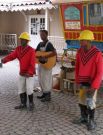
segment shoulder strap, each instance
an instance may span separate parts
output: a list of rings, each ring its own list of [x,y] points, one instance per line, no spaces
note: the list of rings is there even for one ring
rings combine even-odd
[[[49,41],[48,41],[45,46],[45,52],[48,45]]]

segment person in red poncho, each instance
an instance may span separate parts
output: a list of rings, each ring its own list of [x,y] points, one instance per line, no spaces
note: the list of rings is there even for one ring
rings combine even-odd
[[[91,45],[91,41],[94,40],[94,36],[92,31],[88,30],[85,30],[80,33],[80,37],[79,38],[81,47],[80,48],[77,52],[76,59],[76,69],[75,73],[76,83],[79,84],[80,88],[79,97],[79,105],[81,112],[81,117],[78,122],[81,123],[85,123],[87,126],[88,130],[92,130],[96,128],[96,124],[94,120],[95,111],[96,105],[96,98],[98,89],[99,89],[102,78],[103,72],[103,60],[101,51],[93,45]]]
[[[21,45],[16,48],[13,52],[1,60],[3,62],[1,63],[6,63],[13,60],[17,58],[19,60],[20,70],[20,71],[18,90],[19,96],[20,94],[21,103],[20,105],[15,107],[15,109],[22,109],[27,108],[27,96],[28,94],[29,102],[29,109],[32,110],[33,110],[34,106],[33,99],[33,95],[34,79],[33,77],[35,73],[35,50],[31,47],[28,45],[28,41],[29,43],[30,38],[29,34],[27,32],[23,32],[20,36],[19,38],[21,43]]]

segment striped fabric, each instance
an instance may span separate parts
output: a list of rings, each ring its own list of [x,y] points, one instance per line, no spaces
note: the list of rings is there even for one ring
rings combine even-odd
[[[11,61],[17,58],[19,60],[20,68],[20,75],[28,74],[29,76],[33,76],[34,73],[35,75],[35,51],[32,47],[28,46],[25,47],[19,46],[13,51],[15,52],[13,52],[4,58],[4,63]]]
[[[98,89],[100,85],[102,79],[103,73],[103,61],[102,54],[99,50],[99,49],[94,46],[87,52],[85,52],[83,48],[80,48],[77,53],[76,58],[76,71],[75,76],[77,84],[78,83],[86,82],[92,85],[90,86],[96,89]]]
[[[88,52],[85,52],[84,49],[81,49],[80,54],[81,60],[84,66],[98,51],[99,53],[99,51],[96,47],[92,47]]]

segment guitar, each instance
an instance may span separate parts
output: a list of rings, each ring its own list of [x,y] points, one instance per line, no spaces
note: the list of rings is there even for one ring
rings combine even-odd
[[[46,63],[44,64],[40,63],[38,58],[37,57],[42,56],[40,57],[45,57],[47,55],[52,53],[50,52],[37,51],[36,53],[36,61],[37,63],[42,65],[44,68],[49,69],[53,68],[55,66],[56,62],[56,56],[55,56],[48,58]]]

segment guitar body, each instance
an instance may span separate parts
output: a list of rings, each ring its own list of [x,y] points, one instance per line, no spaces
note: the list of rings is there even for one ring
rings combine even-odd
[[[55,66],[56,62],[56,56],[55,56],[48,58],[47,62],[44,64],[40,63],[38,58],[36,58],[36,62],[39,64],[41,64],[44,68],[49,69],[53,68]],[[41,57],[45,56],[44,57],[52,52],[48,52],[38,51],[36,53],[36,57],[39,56],[43,56]]]

